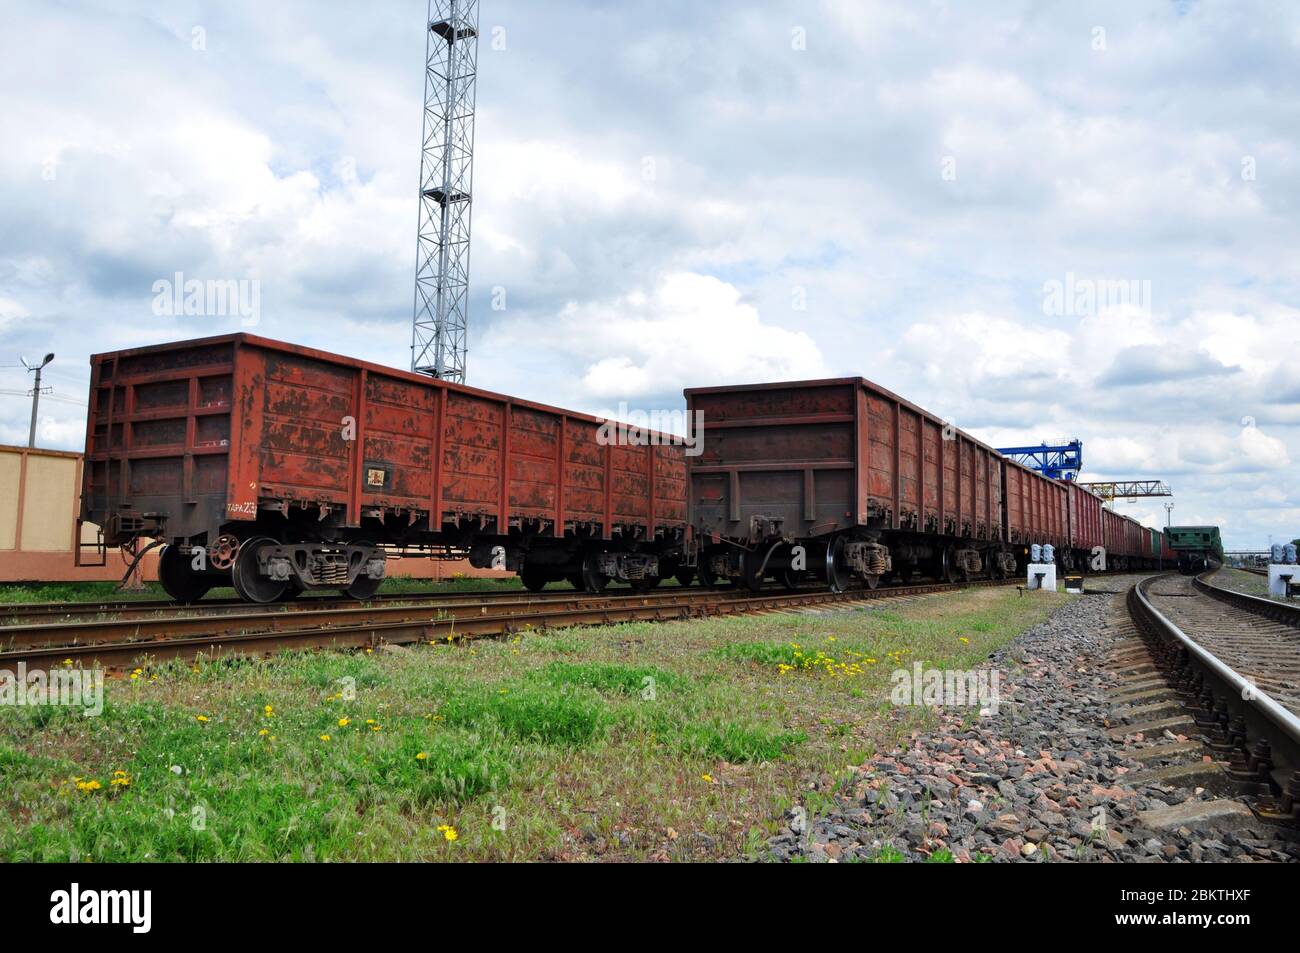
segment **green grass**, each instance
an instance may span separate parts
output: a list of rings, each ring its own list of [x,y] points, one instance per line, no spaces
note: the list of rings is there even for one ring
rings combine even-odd
[[[1232,568],[1225,567],[1212,577],[1211,583],[1224,588],[1263,598],[1272,598],[1278,601],[1285,601],[1280,597],[1270,596],[1267,576]]]
[[[894,711],[889,702],[890,670],[919,661],[942,667],[972,667],[1067,597],[1019,598],[1010,590],[979,589],[857,610],[594,627],[463,643],[350,653],[285,654],[258,661],[223,660],[147,667],[136,680],[110,679],[103,716],[92,719],[65,708],[0,708],[0,860],[521,860],[762,858],[787,809],[800,804],[813,816],[832,809],[834,793],[853,797],[874,752],[890,750],[934,716],[927,708]]]
[[[488,728],[514,739],[550,745],[577,747],[592,743],[607,729],[610,719],[609,706],[592,692],[552,686],[521,685],[501,688],[482,687],[462,690],[439,710],[447,725],[471,728]]]

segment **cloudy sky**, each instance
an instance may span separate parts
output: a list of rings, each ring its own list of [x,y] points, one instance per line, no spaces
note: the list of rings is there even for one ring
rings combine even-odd
[[[1300,536],[1300,70],[1300,6],[1290,2],[872,2],[562,2],[482,0],[470,317],[469,383],[576,409],[678,408],[682,386],[851,374],[872,378],[998,447],[1075,436],[1085,441],[1085,479],[1164,478],[1175,488],[1174,522],[1217,522],[1235,547]],[[155,314],[153,282],[173,277],[259,282],[258,333],[403,367],[409,363],[424,44],[424,0],[374,2],[0,2],[0,443],[26,442],[28,379],[17,360],[55,350],[38,435],[43,446],[80,447],[90,352],[246,329],[241,316],[178,317]],[[1118,509],[1163,525],[1162,500],[1141,500]]]

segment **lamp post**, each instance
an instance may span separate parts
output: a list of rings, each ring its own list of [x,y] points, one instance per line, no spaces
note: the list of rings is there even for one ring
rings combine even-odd
[[[23,365],[35,374],[33,392],[32,391],[33,400],[29,433],[29,449],[35,447],[35,442],[38,412],[39,398],[41,391],[41,381],[42,371],[55,357],[54,353],[47,353],[39,365],[28,364],[25,358],[21,358]]]
[[[1167,502],[1164,504],[1167,514],[1167,519],[1166,528],[1169,529],[1171,525],[1171,513],[1175,504],[1172,502]]]

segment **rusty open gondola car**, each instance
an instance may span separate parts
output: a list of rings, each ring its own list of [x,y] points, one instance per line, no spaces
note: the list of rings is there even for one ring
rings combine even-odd
[[[192,602],[214,586],[232,585],[246,601],[269,602],[312,588],[337,588],[359,599],[371,596],[382,582],[390,554],[469,560],[473,565],[517,571],[530,589],[561,580],[596,591],[614,578],[647,588],[667,576],[685,576],[685,465],[683,448],[650,440],[631,446],[605,440],[597,418],[253,335],[237,334],[93,355],[81,519],[103,526],[105,546],[161,540],[160,580],[173,599]]]
[[[1103,508],[1100,498],[1082,488],[1046,477],[1011,460],[943,420],[864,378],[839,379],[686,389],[689,417],[702,416],[702,454],[689,458],[689,514],[700,576],[710,584],[729,577],[755,588],[772,576],[793,587],[810,578],[841,589],[856,581],[873,588],[882,581],[921,574],[944,580],[1002,576],[1026,570],[1034,544],[1051,544],[1054,559],[1065,569],[1087,569],[1104,546],[1109,568],[1155,568],[1159,551],[1139,523]]]
[[[732,577],[754,588],[773,575],[792,587],[811,577],[840,589],[857,580],[870,587],[917,572],[948,580],[1013,572],[1028,553],[1028,542],[1066,538],[1064,488],[1004,459],[997,451],[931,414],[863,378],[687,389],[688,418],[703,420],[702,453],[689,459],[690,520],[699,550],[699,573],[706,583]],[[1008,538],[1003,466],[1013,466],[1012,539]]]

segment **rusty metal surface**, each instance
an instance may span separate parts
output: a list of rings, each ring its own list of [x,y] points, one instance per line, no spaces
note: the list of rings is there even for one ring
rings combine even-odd
[[[1069,510],[1070,540],[1069,544],[1073,548],[1091,551],[1095,547],[1104,545],[1102,525],[1102,502],[1099,497],[1075,483],[1066,482]]]
[[[689,462],[693,520],[699,528],[731,538],[746,538],[751,516],[778,516],[787,532],[807,538],[859,526],[965,535],[984,540],[1001,538],[1001,475],[996,451],[911,403],[862,378],[849,378],[761,385],[686,389],[688,412],[703,413],[704,452]]]
[[[1006,487],[1006,529],[1009,541],[1022,544],[1049,543],[1058,548],[1068,545],[1069,503],[1066,485],[1004,458],[1002,464]]]
[[[1132,558],[1150,557],[1151,549],[1148,541],[1144,544],[1143,537],[1146,531],[1140,524],[1130,518],[1103,508],[1103,529],[1107,554]]]
[[[342,517],[341,526],[358,527],[363,516],[398,515],[425,519],[435,534],[450,522],[472,520],[500,535],[529,520],[544,536],[578,528],[605,539],[618,532],[647,537],[683,529],[685,522],[685,461],[681,446],[601,446],[596,440],[600,419],[315,350],[240,334],[93,356],[83,516],[129,530],[131,514],[165,513],[168,537],[201,533],[215,521],[251,520],[267,503],[317,507]]]

